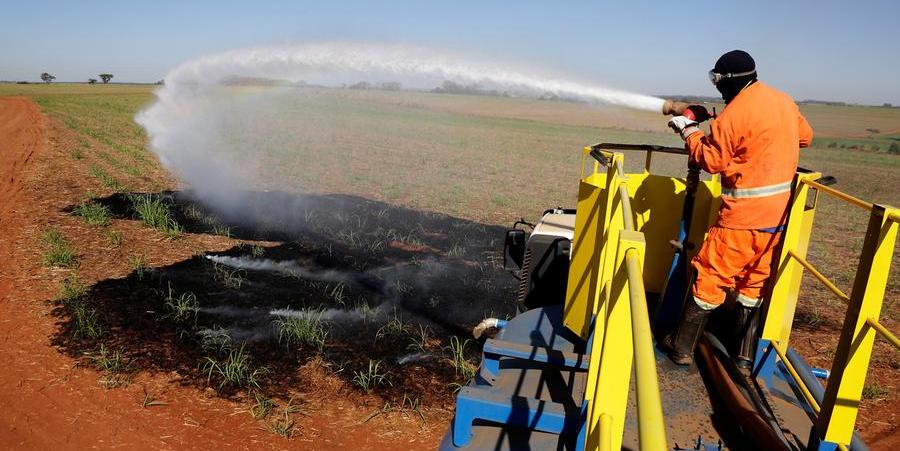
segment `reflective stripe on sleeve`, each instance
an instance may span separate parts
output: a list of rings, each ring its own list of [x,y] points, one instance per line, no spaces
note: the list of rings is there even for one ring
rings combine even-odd
[[[725,196],[733,198],[753,198],[766,197],[791,191],[792,181],[788,181],[786,182],[772,185],[750,188],[722,188],[722,196]]]

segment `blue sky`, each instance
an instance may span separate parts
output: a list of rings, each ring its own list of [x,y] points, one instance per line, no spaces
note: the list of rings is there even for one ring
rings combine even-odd
[[[900,1],[746,1],[733,4],[724,1],[518,2],[464,1],[424,2],[251,1],[125,2],[3,0],[0,6],[0,80],[37,80],[40,72],[50,71],[61,81],[82,81],[101,72],[115,73],[115,81],[155,82],[179,62],[204,54],[247,46],[340,40],[344,41],[409,44],[550,69],[555,73],[608,86],[650,94],[687,93],[712,96],[717,94],[705,75],[721,53],[740,47],[755,56],[761,78],[799,99],[813,98],[877,104],[900,101]]]

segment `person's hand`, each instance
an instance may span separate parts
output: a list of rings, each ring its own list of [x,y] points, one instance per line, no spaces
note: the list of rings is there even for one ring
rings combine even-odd
[[[700,130],[697,122],[684,116],[674,116],[668,123],[669,127],[681,136],[683,140],[686,140],[688,136]]]
[[[704,122],[712,118],[712,114],[704,107],[701,105],[689,105],[685,110],[685,112],[690,112],[687,114],[682,113],[682,115],[693,117],[693,119],[700,123]]]

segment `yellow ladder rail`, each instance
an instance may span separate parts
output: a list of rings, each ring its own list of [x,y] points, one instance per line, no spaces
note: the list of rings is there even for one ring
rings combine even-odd
[[[770,342],[806,400],[817,413],[815,430],[818,439],[844,446],[850,444],[876,335],[880,335],[894,346],[900,349],[900,340],[878,321],[886,288],[900,221],[900,209],[867,202],[817,182],[821,174],[797,174],[786,227],[782,240],[782,251],[776,266],[762,338]],[[813,399],[808,389],[799,378],[796,370],[786,358],[796,305],[799,298],[801,277],[804,269],[848,306],[825,394],[820,404]],[[852,289],[848,295],[805,259],[819,192],[833,197],[869,212],[869,222]]]
[[[812,274],[817,279],[823,283],[826,287],[846,304],[849,302],[849,297],[832,282],[820,272],[809,262],[804,258],[799,255],[792,249],[787,251],[787,254],[793,258]]]
[[[897,348],[900,349],[900,340],[897,336],[892,333],[876,320],[870,317],[865,319],[867,324],[874,329],[879,333],[890,343]]]
[[[816,278],[820,281],[842,301],[848,305],[850,298],[845,293],[819,271],[810,262],[796,254],[793,250],[788,250],[787,253],[796,260]],[[876,320],[868,316],[866,323],[880,334],[891,344],[900,350],[900,339],[891,332]]]

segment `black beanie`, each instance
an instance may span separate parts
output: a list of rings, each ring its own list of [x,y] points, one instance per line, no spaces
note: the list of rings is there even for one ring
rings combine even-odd
[[[753,71],[755,72],[748,75],[723,79],[716,86],[726,104],[730,102],[745,87],[757,78],[755,62],[749,53],[742,50],[733,50],[722,55],[717,61],[712,72],[723,74],[734,73],[741,73]]]

